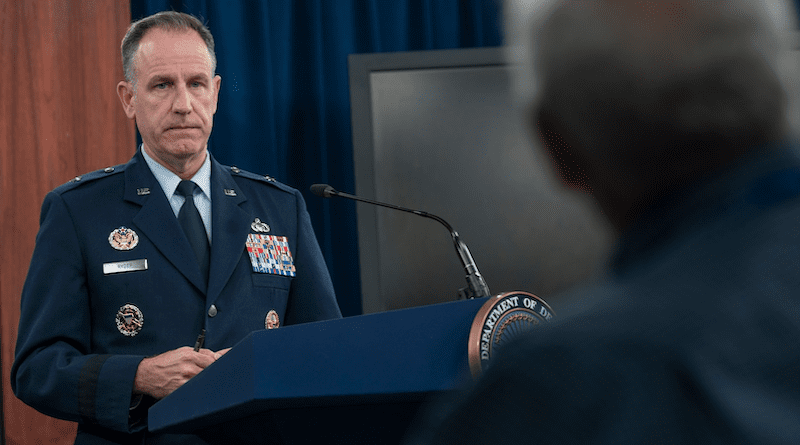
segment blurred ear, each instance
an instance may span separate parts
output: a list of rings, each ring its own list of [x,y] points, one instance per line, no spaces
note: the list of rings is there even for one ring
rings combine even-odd
[[[543,108],[538,108],[530,111],[529,121],[534,134],[538,134],[544,149],[553,163],[555,169],[564,185],[587,192],[592,192],[587,181],[588,177],[585,165],[581,161],[577,150],[581,148],[573,146],[570,142],[569,134],[563,129],[555,115],[548,112]]]
[[[117,86],[117,92],[123,107],[123,109],[129,119],[134,119],[135,113],[133,104],[134,100],[134,95],[133,88],[132,84],[126,81],[120,81]]]

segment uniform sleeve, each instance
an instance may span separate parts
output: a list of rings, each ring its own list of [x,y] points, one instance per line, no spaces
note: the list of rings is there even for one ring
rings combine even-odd
[[[91,298],[102,298],[102,295],[89,295],[85,258],[73,218],[61,195],[51,192],[45,197],[40,220],[40,228],[28,273],[21,296],[21,311],[14,363],[11,372],[11,386],[17,397],[44,414],[66,420],[98,425],[115,430],[124,431],[143,428],[142,420],[130,417],[133,384],[138,364],[145,357],[130,355],[99,355],[93,353],[91,342]]]
[[[331,279],[308,214],[304,200],[300,192],[295,190],[297,217],[297,251],[294,258],[296,269],[296,275],[291,288],[287,307],[286,320],[287,324],[294,324],[331,319],[341,318],[341,313],[335,295]]]

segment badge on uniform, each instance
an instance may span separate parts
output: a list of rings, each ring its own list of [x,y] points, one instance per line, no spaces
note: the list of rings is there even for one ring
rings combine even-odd
[[[108,238],[108,242],[114,249],[124,251],[130,250],[137,246],[139,239],[135,231],[131,229],[122,226],[112,231]]]
[[[141,330],[143,326],[143,315],[140,309],[136,306],[132,304],[126,304],[120,308],[116,315],[116,324],[119,332],[128,337],[136,336]]]
[[[288,238],[284,236],[280,236],[250,233],[247,239],[246,246],[254,272],[273,274],[292,277],[296,276],[296,271],[293,261],[292,254],[289,247]]]
[[[270,231],[270,227],[265,223],[260,220],[259,218],[255,218],[255,219],[251,224],[251,229],[255,232],[257,232],[266,233]]]
[[[265,318],[265,329],[274,329],[280,327],[280,320],[278,315],[275,310],[270,310]]]

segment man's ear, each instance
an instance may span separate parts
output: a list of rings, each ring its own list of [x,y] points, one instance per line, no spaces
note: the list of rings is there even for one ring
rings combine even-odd
[[[557,118],[541,107],[533,107],[529,112],[529,116],[528,120],[531,132],[535,135],[539,137],[545,149],[549,152],[566,150],[571,148],[565,140],[557,122]]]
[[[133,86],[130,82],[124,81],[120,81],[117,86],[117,92],[123,107],[123,109],[129,119],[134,119],[135,113],[133,104],[134,100],[134,95]]]
[[[214,95],[213,99],[214,103],[213,108],[213,112],[212,114],[216,113],[217,109],[218,102],[218,98],[221,85],[221,76],[219,75],[215,75],[212,81],[214,86]]]
[[[558,117],[544,108],[535,108],[529,112],[529,123],[533,132],[539,136],[544,150],[549,156],[561,180],[566,186],[591,193],[591,188],[588,183],[589,176],[586,169],[588,166],[583,162],[579,152],[580,147],[574,147],[570,141],[569,133],[563,129],[559,122]]]

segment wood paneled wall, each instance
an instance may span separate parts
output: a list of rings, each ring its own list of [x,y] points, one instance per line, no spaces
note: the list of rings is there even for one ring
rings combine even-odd
[[[66,444],[74,440],[75,424],[46,417],[23,404],[11,392],[9,377],[16,339],[19,311],[19,297],[33,250],[41,203],[47,192],[77,175],[127,161],[135,150],[134,124],[125,117],[116,94],[116,83],[123,78],[118,47],[130,21],[130,6],[128,0],[0,0],[0,153],[0,333],[2,372],[2,390],[5,440],[8,445],[41,443]]]

